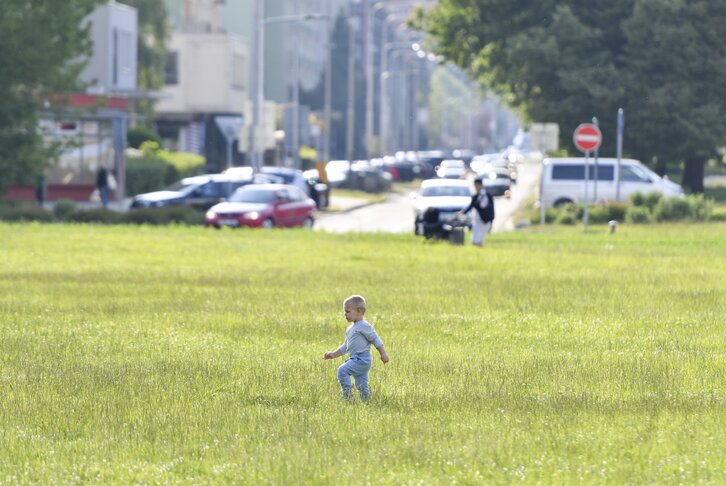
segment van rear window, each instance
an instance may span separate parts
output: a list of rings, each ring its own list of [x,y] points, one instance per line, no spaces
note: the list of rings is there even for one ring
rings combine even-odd
[[[552,166],[552,180],[584,180],[585,170],[584,164],[576,164],[558,165],[556,164]],[[614,181],[614,166],[609,164],[606,165],[598,165],[597,170],[597,179],[600,181]],[[594,181],[595,175],[595,168],[593,163],[589,167],[589,179]]]

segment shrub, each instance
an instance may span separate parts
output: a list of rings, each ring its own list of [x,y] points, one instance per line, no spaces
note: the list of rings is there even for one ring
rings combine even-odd
[[[653,210],[653,215],[656,221],[673,221],[686,220],[691,218],[691,206],[687,198],[671,197],[666,198],[661,198],[660,200]]]
[[[38,206],[13,204],[4,204],[0,206],[0,220],[12,222],[29,222],[33,221],[42,222],[51,222],[53,219],[51,213]]]
[[[639,192],[636,192],[631,194],[629,199],[633,206],[639,207],[640,206],[644,206],[645,204],[645,197],[643,193]]]
[[[593,224],[601,224],[606,223],[611,220],[609,208],[606,206],[591,206],[588,210],[588,221]]]
[[[646,223],[650,223],[653,221],[653,217],[651,213],[647,207],[641,205],[639,206],[632,206],[628,208],[625,214],[625,221],[628,223],[642,224]]]
[[[568,225],[573,225],[578,222],[578,218],[572,212],[564,211],[560,211],[556,218],[555,223],[559,224]]]
[[[627,210],[631,207],[629,203],[613,201],[608,204],[607,208],[609,213],[608,220],[609,221],[611,220],[624,221]]]
[[[712,212],[709,218],[709,221],[720,222],[726,222],[726,206],[721,206],[717,207],[714,207]]]
[[[690,207],[690,213],[692,218],[697,221],[706,221],[710,220],[714,206],[714,201],[706,198],[701,194],[696,195],[690,195],[685,197]]]
[[[61,221],[65,221],[76,209],[76,204],[74,201],[66,199],[60,199],[55,202],[53,209],[53,214],[54,218]]]
[[[95,209],[83,210],[79,210],[75,211],[68,216],[66,220],[70,222],[86,223],[117,224],[123,221],[124,217],[123,215],[105,208],[93,208]]]
[[[137,157],[129,157],[127,161],[127,194],[132,195],[159,190],[183,178],[195,175],[201,172],[204,166],[204,159],[201,155],[179,152],[171,152],[160,149],[158,144],[154,142],[146,142],[141,145],[142,155]]]
[[[128,130],[127,137],[127,143],[129,147],[136,148],[140,148],[144,142],[151,141],[161,145],[161,138],[152,128],[142,125],[136,125]]]
[[[204,214],[195,209],[182,206],[176,206],[164,208],[146,208],[136,209],[125,214],[124,221],[133,224],[143,224],[160,225],[173,224],[200,225],[204,224]]]
[[[662,193],[655,191],[651,191],[644,195],[644,205],[652,212],[659,202],[663,197]]]

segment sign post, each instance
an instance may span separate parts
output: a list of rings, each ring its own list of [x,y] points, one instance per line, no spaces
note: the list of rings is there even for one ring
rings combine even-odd
[[[616,151],[617,162],[616,173],[616,195],[615,197],[616,201],[620,201],[620,167],[622,155],[622,149],[624,126],[624,112],[622,108],[619,108],[617,115],[617,128]]]
[[[580,151],[585,153],[584,180],[585,185],[584,198],[584,229],[587,230],[588,224],[588,210],[589,202],[588,198],[589,178],[589,156],[591,151],[595,151],[600,147],[602,140],[602,133],[597,125],[589,123],[583,123],[576,128],[573,134],[573,143]]]

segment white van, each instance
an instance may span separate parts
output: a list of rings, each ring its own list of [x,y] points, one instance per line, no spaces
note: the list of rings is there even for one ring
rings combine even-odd
[[[581,157],[544,159],[540,185],[541,200],[547,208],[568,203],[583,203],[585,198],[585,158]],[[660,192],[665,196],[683,196],[684,192],[681,186],[661,177],[635,159],[621,159],[619,174],[620,185],[619,201],[627,201],[631,194],[638,192],[645,194],[654,191]],[[618,178],[618,166],[616,158],[599,158],[596,167],[594,158],[590,157],[588,167],[588,200],[591,204],[595,202],[616,200],[616,182]],[[597,184],[595,181],[597,172]]]

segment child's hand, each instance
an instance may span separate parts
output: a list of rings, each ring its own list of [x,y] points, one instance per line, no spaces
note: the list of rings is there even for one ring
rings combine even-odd
[[[333,359],[332,353],[330,352],[325,352],[324,355],[323,359],[326,360]]]
[[[382,362],[385,364],[389,362],[390,360],[387,354],[382,354],[381,357]]]

